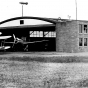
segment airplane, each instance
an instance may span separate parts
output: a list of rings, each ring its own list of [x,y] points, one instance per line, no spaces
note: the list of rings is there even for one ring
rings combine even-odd
[[[4,46],[3,42],[1,41],[3,40],[5,40],[12,37],[10,36],[0,36],[0,37],[1,42],[0,51],[3,50],[4,51],[12,47],[9,46]]]
[[[21,39],[17,37],[13,34],[14,41],[12,42],[5,42],[3,43],[13,44],[12,48],[13,47],[15,47],[13,46],[19,43],[24,44],[22,45],[26,45],[27,46],[23,49],[25,50],[28,48],[28,44],[35,43],[43,42],[48,41],[50,40],[44,40],[38,41],[28,42],[24,41]]]
[[[17,37],[13,34],[14,42],[4,42],[7,43],[14,43],[12,44],[18,43],[27,44],[32,43],[36,43],[45,41],[49,41],[48,40],[36,41],[30,42],[26,42],[21,39]],[[8,37],[9,37],[9,36],[8,35]]]

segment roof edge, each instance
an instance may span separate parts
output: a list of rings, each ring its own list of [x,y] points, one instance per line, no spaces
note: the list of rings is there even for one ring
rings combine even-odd
[[[7,22],[19,19],[36,19],[46,21],[51,23],[56,24],[56,21],[52,19],[39,17],[32,17],[28,16],[25,16],[21,17],[16,17],[5,20],[0,22],[0,25]]]

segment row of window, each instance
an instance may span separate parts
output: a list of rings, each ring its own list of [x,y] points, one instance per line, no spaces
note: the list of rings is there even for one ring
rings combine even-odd
[[[79,46],[88,46],[88,38],[79,38]]]
[[[79,33],[88,33],[88,25],[79,24]]]
[[[50,31],[30,31],[29,35],[30,33],[30,37],[56,37],[56,32]]]

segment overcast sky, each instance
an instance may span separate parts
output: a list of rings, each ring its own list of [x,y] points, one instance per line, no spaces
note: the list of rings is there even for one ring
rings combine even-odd
[[[22,7],[19,3],[20,1],[24,1],[28,2],[28,3],[27,7],[25,4],[24,9],[24,16],[28,16],[41,17],[57,18],[60,17],[63,19],[68,19],[68,15],[71,16],[71,19],[76,19],[76,13],[76,9],[75,0],[0,0],[0,21],[1,21],[11,18],[15,17],[22,16]],[[78,16],[77,20],[78,19],[79,20],[88,20],[88,0],[77,0]]]

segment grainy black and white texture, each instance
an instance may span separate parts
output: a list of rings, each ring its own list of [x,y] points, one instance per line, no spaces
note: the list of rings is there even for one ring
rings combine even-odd
[[[63,56],[66,54],[59,54],[55,56],[55,53],[52,55],[49,53],[46,54],[42,53],[37,53],[33,54],[29,53],[30,54],[26,53],[28,54],[9,54],[1,55],[0,58],[0,88],[87,88],[88,86],[88,66],[87,59],[88,57],[82,56],[67,56]],[[50,54],[51,56],[49,56]]]

